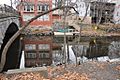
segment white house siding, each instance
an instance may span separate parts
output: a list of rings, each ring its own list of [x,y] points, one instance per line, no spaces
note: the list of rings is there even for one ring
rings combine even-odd
[[[120,1],[118,0],[116,3],[114,14],[114,21],[116,24],[120,24]]]
[[[79,16],[83,17],[84,15],[85,17],[87,5],[86,4],[84,1],[85,0],[78,0],[77,5],[78,7],[77,11],[78,9],[79,15]],[[89,6],[87,13],[87,16],[90,16],[90,3]]]
[[[83,18],[86,14],[86,9],[88,4],[89,5],[87,12],[87,16],[83,22],[83,23],[87,24],[85,23],[90,24],[91,24],[90,9],[90,4],[91,3],[87,4],[86,5],[85,0],[78,0],[77,3],[77,8],[78,6],[77,11],[79,12],[79,16],[82,20]]]

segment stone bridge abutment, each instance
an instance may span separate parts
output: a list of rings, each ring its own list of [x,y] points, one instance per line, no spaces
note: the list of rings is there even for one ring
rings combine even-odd
[[[12,9],[10,9],[10,13],[7,9],[9,8],[4,9],[4,6],[1,10],[1,6],[0,8],[0,62],[2,62],[1,57],[2,57],[2,53],[5,46],[9,40],[19,29],[20,23],[19,19],[19,15],[16,14],[11,12]],[[5,65],[4,66],[2,71],[7,71],[8,69],[12,69],[19,68],[20,59],[21,55],[21,43],[20,36],[18,36],[14,41],[9,48],[7,52]],[[1,11],[2,10],[7,10],[5,11]]]

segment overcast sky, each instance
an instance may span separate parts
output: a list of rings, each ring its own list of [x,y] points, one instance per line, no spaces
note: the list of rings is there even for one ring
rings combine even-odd
[[[10,0],[0,0],[0,4],[4,4],[11,5],[11,4]],[[13,2],[15,1],[13,0],[12,0]]]
[[[0,4],[4,4],[11,5],[11,2],[10,3],[11,0],[0,0]],[[14,0],[12,0],[12,1],[14,4]],[[113,0],[109,0],[107,1],[111,1]],[[118,0],[114,0],[112,1],[116,1]],[[73,1],[75,0],[71,0]]]

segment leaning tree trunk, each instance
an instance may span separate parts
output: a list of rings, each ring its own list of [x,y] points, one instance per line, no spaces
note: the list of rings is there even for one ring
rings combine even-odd
[[[74,9],[76,11],[74,7],[70,6],[62,6],[60,7],[61,6],[54,8],[50,10],[40,14],[36,16],[27,22],[25,26],[21,27],[10,39],[7,43],[3,50],[1,57],[0,68],[0,72],[4,71],[3,70],[3,66],[4,67],[6,61],[6,57],[8,49],[13,42],[21,33],[29,24],[41,16],[42,16],[53,11],[57,10],[57,9],[70,8]]]

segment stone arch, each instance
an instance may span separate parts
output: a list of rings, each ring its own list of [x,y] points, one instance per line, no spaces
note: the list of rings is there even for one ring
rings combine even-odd
[[[5,65],[3,69],[3,71],[7,71],[8,69],[12,69],[19,68],[20,59],[21,55],[20,57],[21,53],[21,44],[20,37],[19,35],[11,45],[9,48],[6,56],[6,60]],[[5,33],[5,36],[3,40],[3,44],[2,44],[0,52],[0,57],[1,59],[1,55],[4,48],[6,44],[9,40],[19,29],[16,23],[12,22],[8,27]]]

